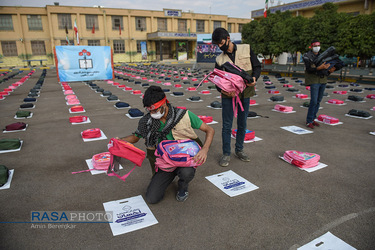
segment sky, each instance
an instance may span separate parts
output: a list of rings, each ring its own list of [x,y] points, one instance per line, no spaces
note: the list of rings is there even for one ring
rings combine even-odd
[[[209,14],[225,15],[229,17],[246,18],[251,18],[251,11],[260,9],[264,9],[265,4],[265,0],[208,0],[204,1],[200,0],[135,0],[52,0],[48,1],[44,0],[0,0],[0,6],[21,6],[44,7],[47,5],[52,5],[56,2],[58,2],[63,6],[77,6],[92,7],[95,5],[110,8],[138,9],[147,10],[157,10],[161,11],[164,9],[177,9],[186,12],[190,10],[196,13]],[[274,1],[273,7],[278,3],[278,0],[269,0],[269,8],[271,5],[272,1]],[[283,0],[284,3],[296,2],[296,0]]]

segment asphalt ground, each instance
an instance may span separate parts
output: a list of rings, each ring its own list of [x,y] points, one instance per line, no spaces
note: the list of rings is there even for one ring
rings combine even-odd
[[[0,221],[5,222],[0,225],[0,249],[242,249],[294,249],[305,244],[329,231],[357,249],[375,249],[375,171],[374,136],[368,133],[375,130],[375,117],[367,120],[344,116],[351,108],[367,111],[374,115],[375,100],[366,99],[361,103],[347,101],[343,107],[324,103],[329,99],[347,100],[348,95],[333,94],[333,90],[372,87],[372,85],[344,88],[338,87],[339,83],[332,84],[335,89],[327,89],[328,97],[324,97],[319,114],[326,114],[338,118],[344,124],[335,126],[322,124],[310,134],[298,135],[279,128],[294,125],[305,129],[306,108],[300,107],[304,101],[293,97],[296,93],[290,93],[271,75],[271,80],[285,98],[283,105],[292,106],[296,112],[291,114],[285,114],[272,111],[275,103],[269,101],[270,95],[265,88],[262,78],[258,79],[256,101],[258,105],[249,107],[263,117],[248,120],[248,126],[261,141],[245,144],[244,150],[251,158],[250,163],[242,162],[232,154],[230,165],[224,168],[217,165],[221,155],[221,111],[209,108],[210,103],[218,99],[216,90],[211,90],[212,95],[203,95],[185,90],[195,82],[176,90],[173,86],[162,86],[172,91],[184,91],[184,97],[174,97],[167,93],[168,100],[175,106],[185,106],[197,115],[210,115],[218,124],[212,125],[216,132],[206,163],[198,168],[194,179],[189,186],[190,197],[182,203],[176,201],[177,179],[168,188],[161,203],[148,205],[159,224],[114,237],[108,223],[81,223],[65,229],[36,227],[43,224],[31,223],[31,211],[104,211],[103,203],[145,194],[151,175],[149,163],[145,160],[140,168],[136,168],[125,182],[105,174],[93,175],[86,173],[72,175],[71,172],[88,169],[85,160],[100,152],[106,151],[109,138],[126,136],[135,131],[139,120],[126,117],[127,109],[119,110],[83,82],[75,82],[70,85],[86,111],[85,115],[91,120],[91,124],[71,125],[68,118],[74,115],[69,113],[61,86],[57,79],[55,69],[47,70],[47,75],[34,109],[32,118],[21,120],[14,119],[14,115],[32,87],[36,84],[42,71],[38,70],[33,76],[4,100],[0,101],[0,128],[20,120],[28,124],[27,131],[12,133],[2,133],[0,138],[21,138],[24,142],[21,151],[0,154],[0,163],[15,171],[9,190],[0,190],[1,206]],[[227,171],[231,170],[259,187],[259,189],[231,198],[208,181],[205,177]],[[321,162],[329,166],[311,173],[305,172],[279,159],[284,152],[292,149],[320,154]],[[143,110],[141,96],[133,95],[103,81],[95,81],[97,85],[111,92],[133,107]],[[83,141],[79,133],[88,128],[100,128],[108,139],[90,142]],[[30,71],[25,71],[16,77],[2,84],[1,90],[25,76]],[[185,99],[194,95],[202,96],[203,102],[192,103]],[[146,91],[142,86],[120,80],[119,82],[138,90]],[[303,93],[308,94],[308,90],[286,77],[288,81]],[[129,162],[123,161],[124,174],[133,167]],[[348,93],[364,97],[375,92],[364,90],[363,93]],[[146,150],[141,140],[135,146]],[[204,133],[197,131],[200,138],[204,140]],[[207,82],[200,90],[207,89]]]

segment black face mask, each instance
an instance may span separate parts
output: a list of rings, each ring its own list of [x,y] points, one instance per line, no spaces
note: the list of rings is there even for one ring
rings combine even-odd
[[[227,51],[229,47],[229,42],[227,45],[227,41],[220,47],[218,48],[224,52],[226,52]]]

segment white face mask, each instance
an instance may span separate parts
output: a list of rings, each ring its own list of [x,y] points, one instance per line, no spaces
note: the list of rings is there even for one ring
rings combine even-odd
[[[157,113],[154,113],[150,114],[152,118],[156,119],[160,119],[164,116],[165,112],[165,108],[162,114],[159,110]]]
[[[320,46],[318,47],[313,47],[312,50],[314,53],[318,53],[320,50]]]

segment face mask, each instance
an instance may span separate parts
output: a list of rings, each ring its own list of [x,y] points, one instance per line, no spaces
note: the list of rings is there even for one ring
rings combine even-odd
[[[164,115],[165,111],[164,109],[162,114],[159,110],[157,113],[154,113],[150,114],[152,118],[160,120],[158,119],[161,119]]]
[[[320,46],[318,47],[313,47],[312,49],[314,53],[318,53],[320,50]]]
[[[228,43],[224,43],[220,48],[219,46],[220,50],[223,50],[221,51],[226,52],[227,51],[229,47],[229,43],[227,44]]]

